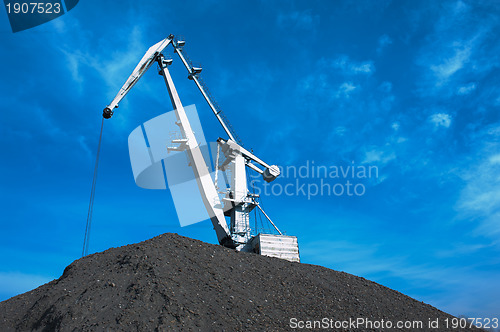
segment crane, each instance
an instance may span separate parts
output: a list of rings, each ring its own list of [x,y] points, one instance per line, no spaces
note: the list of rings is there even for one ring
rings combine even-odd
[[[216,233],[219,244],[239,251],[254,252],[264,255],[282,258],[292,261],[300,261],[297,238],[283,234],[264,211],[258,201],[259,196],[249,192],[247,184],[247,167],[253,171],[259,173],[266,182],[272,182],[281,174],[278,166],[268,164],[243,147],[234,131],[224,118],[222,113],[199,77],[202,68],[193,66],[188,60],[183,48],[185,41],[177,39],[170,35],[149,48],[110,104],[103,109],[103,117],[107,119],[111,118],[120,102],[154,63],[158,63],[159,73],[164,79],[175,114],[180,131],[182,137],[171,140],[172,146],[167,147],[168,151],[184,151],[187,156],[206,210]],[[226,192],[222,193],[218,192],[217,183],[212,178],[196,137],[194,133],[168,68],[174,61],[165,57],[161,52],[169,45],[173,46],[174,50],[187,70],[189,79],[193,80],[227,135],[227,139],[217,138],[218,156],[221,151],[224,159],[220,165],[217,157],[216,172],[229,170],[231,175],[230,186]],[[259,233],[253,237],[249,216],[251,211],[257,208],[261,211],[280,235]],[[229,228],[225,217],[230,219]]]

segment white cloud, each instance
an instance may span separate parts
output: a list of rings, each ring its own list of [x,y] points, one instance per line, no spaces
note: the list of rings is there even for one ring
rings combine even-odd
[[[469,6],[466,5],[463,1],[459,0],[453,5],[453,9],[452,10],[455,15],[459,15],[464,13],[468,11],[469,10]]]
[[[57,32],[58,33],[65,33],[68,28],[66,23],[67,21],[61,19],[57,19],[50,22],[49,24],[51,24],[53,29],[54,28]]]
[[[342,97],[349,98],[352,92],[357,89],[357,85],[356,87],[352,82],[345,82],[341,84],[337,91],[336,96],[338,98]]]
[[[408,140],[408,138],[402,136],[398,136],[401,134],[400,131],[401,127],[400,123],[396,121],[391,124],[391,127],[394,132],[395,133],[391,136],[389,141],[397,144],[401,144],[407,142]]]
[[[371,63],[364,63],[357,65],[353,65],[351,66],[351,70],[355,73],[371,73],[373,70],[373,64]]]
[[[499,65],[497,54],[499,49],[498,44],[494,40],[494,31],[498,30],[499,20],[494,16],[483,15],[478,21],[478,9],[484,6],[480,4],[476,5],[467,4],[461,1],[445,2],[431,10],[439,15],[434,24],[434,31],[427,35],[426,42],[421,48],[416,61],[423,69],[419,92],[425,95],[439,94],[440,97],[452,97],[457,94],[464,94],[472,92],[473,88],[469,89],[467,85],[462,89],[463,82],[473,77],[476,81],[481,79],[489,71]],[[425,20],[426,24],[431,20]]]
[[[375,67],[373,61],[369,61],[359,62],[351,60],[348,56],[341,56],[334,60],[330,65],[334,68],[341,69],[343,73],[348,75],[359,74],[370,74],[375,71]]]
[[[471,46],[462,46],[462,45],[454,49],[454,53],[452,56],[445,59],[440,64],[436,65],[431,65],[430,69],[432,70],[437,79],[437,85],[441,85],[445,83],[449,80],[451,76],[464,67],[465,64],[469,61],[471,54]]]
[[[443,113],[437,113],[435,114],[434,114],[429,117],[429,121],[435,125],[437,127],[443,127],[447,128],[450,127],[451,123],[451,117],[449,114]]]
[[[87,143],[87,139],[85,136],[81,135],[79,135],[77,139],[78,142],[81,148],[84,152],[85,154],[88,158],[92,158],[93,153],[92,152]]]
[[[469,212],[477,213],[486,216],[495,215],[500,216],[498,213],[494,214],[496,210],[500,209],[500,175],[500,156],[497,153],[484,159],[476,166],[464,173],[464,178],[468,182],[462,193],[459,207]],[[500,218],[498,221],[500,227]],[[496,231],[500,231],[500,228]]]
[[[303,80],[299,81],[301,91],[302,90],[316,91],[319,89],[323,89],[327,88],[329,83],[327,77],[324,73],[322,73],[315,75],[316,74],[311,74],[304,78]]]
[[[372,61],[365,61],[361,62],[353,61],[347,56],[340,56],[340,57],[329,59],[322,58],[317,61],[316,66],[317,70],[311,73],[299,81],[298,87],[302,91],[312,92],[323,97],[326,95],[331,99],[338,98],[348,98],[361,87],[358,77],[365,77],[372,74],[375,70],[375,68]],[[383,82],[380,86],[381,92],[390,92],[392,85],[390,82]],[[389,107],[392,102],[392,94],[383,100]],[[343,83],[337,81],[342,75],[345,80]],[[343,75],[333,72],[332,69],[338,69]]]
[[[495,154],[490,157],[489,158],[489,163],[493,165],[496,164],[500,164],[500,154]]]
[[[131,25],[120,31],[117,30],[113,37],[113,42],[102,45],[102,52],[95,52],[92,48],[90,40],[93,36],[83,32],[86,29],[81,29],[78,20],[72,20],[73,27],[70,31],[74,30],[82,32],[72,34],[71,37],[63,36],[72,42],[63,44],[57,46],[61,53],[65,54],[67,68],[75,82],[79,84],[80,89],[85,82],[85,78],[92,74],[96,74],[100,76],[101,81],[94,80],[93,84],[98,84],[102,86],[101,90],[110,100],[114,97],[140,60],[151,44],[158,42],[160,40],[153,40],[149,46],[144,41],[144,31],[145,27],[141,25]],[[113,130],[121,131],[125,129],[130,118],[123,115],[123,117],[114,117],[114,123]],[[148,81],[142,81],[133,89],[150,92]],[[150,97],[158,100],[160,98],[158,94],[152,93]],[[131,98],[127,98],[122,101],[122,105],[128,103]],[[122,113],[127,112],[127,107],[119,112]],[[74,44],[80,45],[75,48]],[[64,34],[69,34],[69,32],[64,32]]]
[[[471,83],[460,87],[457,92],[460,95],[465,95],[469,94],[476,89],[476,85],[475,83]]]
[[[339,136],[344,136],[347,131],[347,129],[343,126],[339,126],[334,129],[335,134],[337,134]]]
[[[61,32],[65,38],[69,39],[80,46],[75,48],[73,44],[65,44],[57,45],[57,47],[66,57],[66,65],[73,79],[80,84],[85,80],[81,72],[90,68],[97,72],[106,83],[112,95],[116,94],[120,87],[125,81],[149,47],[143,41],[143,27],[136,25],[131,25],[126,31],[122,31],[117,37],[115,41],[124,41],[119,51],[115,49],[113,44],[107,44],[105,51],[99,54],[95,54],[91,49],[89,40],[91,36],[84,33],[72,34],[70,38],[65,35],[70,33],[66,31]],[[75,30],[80,32],[82,29],[78,20],[71,20],[72,27],[69,31]]]
[[[135,26],[129,31],[128,38],[127,49],[120,52],[115,52],[111,58],[104,59],[93,57],[90,58],[89,65],[101,74],[103,78],[112,89],[113,93],[116,93],[121,86],[126,80],[149,47],[142,42],[143,31],[139,26]]]
[[[457,214],[458,218],[472,221],[477,223],[476,232],[485,236],[498,238],[500,231],[500,155],[500,133],[497,126],[497,130],[485,130],[486,134],[482,138],[482,147],[480,147],[472,163],[465,166],[460,169],[457,175],[463,179],[465,185],[456,204]]]
[[[373,147],[368,149],[365,153],[364,160],[363,158],[362,164],[375,164],[383,166],[387,164],[396,158],[396,155],[392,149],[388,145],[381,147]]]

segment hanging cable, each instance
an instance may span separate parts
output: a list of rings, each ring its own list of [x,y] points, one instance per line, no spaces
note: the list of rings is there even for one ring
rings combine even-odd
[[[93,209],[95,194],[98,166],[102,136],[103,131],[104,117],[102,119],[99,138],[95,164],[91,189],[91,193],[90,197],[89,206],[86,224],[84,240],[82,252],[82,258],[88,254],[90,234]]]

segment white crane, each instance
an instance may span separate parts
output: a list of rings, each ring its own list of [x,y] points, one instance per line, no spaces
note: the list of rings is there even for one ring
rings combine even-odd
[[[247,180],[246,167],[261,174],[265,181],[270,182],[280,175],[280,169],[274,165],[269,165],[241,146],[237,141],[237,137],[230,127],[199,78],[201,68],[192,66],[183,52],[184,41],[175,39],[171,34],[170,36],[150,47],[132,73],[113,100],[103,111],[103,117],[109,119],[120,102],[131,89],[151,66],[155,61],[159,67],[159,73],[163,76],[175,113],[182,137],[171,141],[174,146],[168,147],[168,151],[185,151],[190,162],[205,207],[208,213],[220,244],[240,251],[255,252],[265,255],[278,257],[294,261],[299,261],[297,237],[283,235],[259,205],[258,196],[250,193],[247,187]],[[172,63],[172,59],[166,59],[161,52],[170,44],[173,45],[175,51],[188,71],[188,78],[194,81],[227,135],[228,139],[218,138],[217,144],[225,159],[219,166],[219,157],[217,161],[216,170],[229,170],[231,175],[230,187],[221,198],[204,158],[170,74],[168,67]],[[256,206],[270,222],[280,235],[264,234],[252,235],[250,224],[249,214]],[[230,226],[227,227],[226,216],[230,217]]]

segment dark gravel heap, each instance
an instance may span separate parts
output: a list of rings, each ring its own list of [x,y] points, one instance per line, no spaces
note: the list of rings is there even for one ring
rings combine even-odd
[[[420,320],[426,325],[430,319],[439,318],[440,323],[451,316],[431,306],[415,300],[396,291],[359,277],[318,266],[297,263],[236,251],[173,234],[165,234],[147,241],[118,248],[114,248],[79,259],[67,267],[60,278],[31,291],[0,303],[0,331],[167,331],[274,331],[291,330],[290,317],[303,321],[327,318],[339,321],[364,317],[371,320],[404,321]],[[447,331],[442,327],[431,331]],[[360,328],[359,331],[381,329]],[[416,329],[401,329],[408,332]]]

